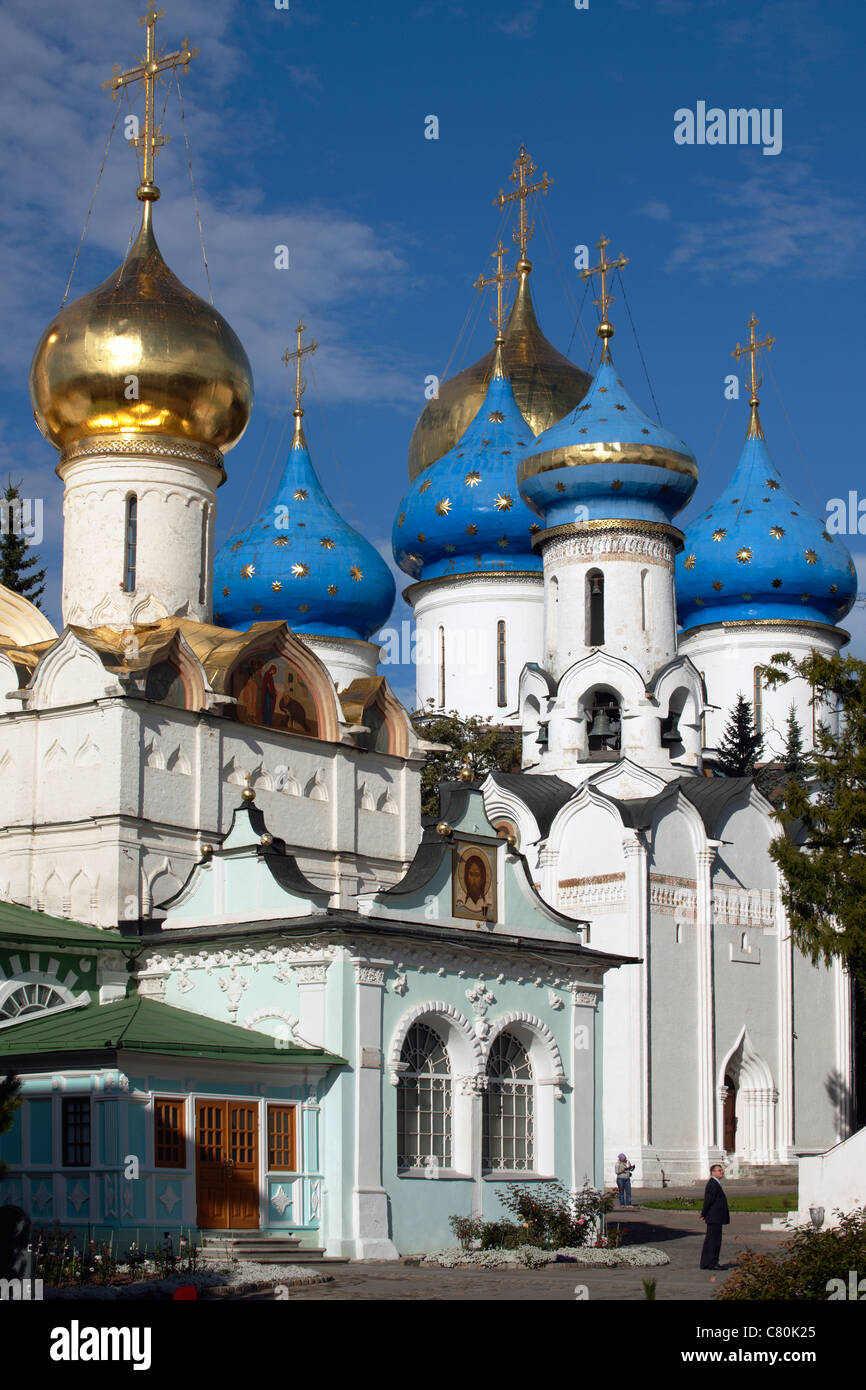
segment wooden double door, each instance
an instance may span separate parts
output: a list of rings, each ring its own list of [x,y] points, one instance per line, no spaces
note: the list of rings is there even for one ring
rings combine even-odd
[[[200,1229],[255,1229],[259,1228],[258,1135],[258,1107],[254,1102],[198,1100],[196,1104],[196,1166],[197,1222]]]

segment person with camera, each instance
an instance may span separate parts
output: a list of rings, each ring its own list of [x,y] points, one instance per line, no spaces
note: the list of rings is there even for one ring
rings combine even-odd
[[[619,1153],[615,1168],[615,1173],[621,1207],[632,1208],[631,1175],[636,1165],[630,1164],[625,1153]]]

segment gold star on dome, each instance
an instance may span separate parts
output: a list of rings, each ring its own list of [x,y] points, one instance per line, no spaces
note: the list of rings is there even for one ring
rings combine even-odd
[[[650,435],[650,430],[643,426],[641,432],[646,435]]]
[[[481,439],[481,447],[489,447],[493,442],[491,438]]]
[[[779,578],[774,578],[772,581],[772,586],[775,588],[780,588],[782,585],[782,580]]]
[[[838,586],[835,584],[830,584],[830,594],[834,594],[838,592]]]
[[[422,557],[411,552],[408,552],[407,558],[412,562],[420,565],[422,562]]]
[[[504,415],[501,411],[495,410],[488,415],[488,420],[491,422],[500,423],[504,421]]]
[[[473,536],[477,534],[478,529],[475,524],[470,524],[465,528],[468,535]]]
[[[228,586],[224,586],[222,589],[223,596],[229,596],[230,590]]]
[[[578,408],[580,412],[584,412],[591,409],[591,404],[584,404]]]
[[[784,537],[785,533],[784,529],[779,526],[774,526],[770,528],[769,534],[776,539],[781,539]]]
[[[506,457],[510,456],[511,451],[508,449],[501,450],[501,457]]]
[[[833,543],[833,538],[826,530],[822,530],[822,538],[827,542],[831,544]]]
[[[447,543],[442,547],[446,553],[453,553],[456,551],[456,547],[453,544]]]
[[[428,478],[424,480],[419,489],[419,495],[422,495],[426,493],[432,485],[432,479]]]
[[[481,474],[476,471],[471,471],[465,475],[464,482],[466,486],[473,487],[478,485],[481,480]]]
[[[398,519],[398,528],[400,528],[404,525],[405,519],[405,512],[401,512]]]
[[[500,493],[494,500],[494,505],[498,511],[509,511],[513,506],[513,497],[508,494]]]
[[[771,478],[765,479],[765,486],[772,491],[779,490],[780,486],[779,482]]]
[[[626,411],[627,407],[623,404],[619,403],[615,403],[615,408],[622,412]]]
[[[607,387],[603,386],[599,388],[599,393],[607,393],[608,389]]]
[[[541,528],[539,523],[530,523],[529,530],[530,534],[535,534],[539,532]]]
[[[800,596],[801,602],[806,602],[810,601],[810,594],[807,593]]]
[[[721,581],[715,580],[712,585],[713,589],[718,592],[722,589],[723,585]]]
[[[751,548],[747,547],[742,547],[737,553],[736,559],[741,563],[748,563],[751,561],[753,552]]]
[[[281,592],[282,588],[282,581],[278,580],[274,580],[271,585],[273,592]]]
[[[743,593],[742,598],[746,601],[751,601],[753,597],[751,593]]]
[[[612,480],[611,486],[613,490],[618,490],[623,486],[622,481],[618,479]]]
[[[307,563],[297,562],[292,565],[292,574],[296,577],[303,578],[309,576],[310,568]]]
[[[356,564],[350,567],[349,572],[351,579],[356,582],[362,581],[363,577],[363,572]]]
[[[331,550],[335,548],[335,544],[331,538],[327,537],[322,537],[320,540],[320,546],[328,550]]]
[[[500,548],[507,548],[509,544],[508,537],[504,535],[498,539],[497,544]]]
[[[816,552],[810,548],[805,551],[805,557],[808,564],[813,565],[817,564],[818,560],[818,556]]]
[[[450,499],[446,497],[441,499],[436,503],[435,510],[436,515],[441,517],[448,515],[452,507],[452,504]]]
[[[696,561],[696,557],[693,553],[687,556],[684,562],[684,568],[690,571],[695,568]]]
[[[306,490],[302,488],[298,488],[293,493],[294,500],[301,501],[307,500],[308,494]]]
[[[250,563],[242,567],[241,572],[241,578],[248,579],[254,576],[255,572],[255,565]]]
[[[724,528],[720,528],[713,532],[712,538],[714,542],[721,542],[726,536],[728,531]]]
[[[256,603],[252,605],[253,612],[258,613],[262,613],[262,608],[260,604]]]
[[[284,535],[279,537],[275,538],[273,542],[274,546],[282,548],[288,546],[288,540]]]
[[[300,604],[298,607],[298,612],[303,613],[307,613],[309,610],[309,605],[305,604]]]
[[[332,596],[338,592],[338,586],[335,584],[330,584],[327,589],[327,593]]]
[[[417,536],[418,541],[422,543],[427,539],[425,533],[418,533]]]
[[[243,544],[242,540],[239,540],[233,544],[231,548],[233,552],[238,550]]]
[[[703,607],[705,606],[704,600],[700,598],[695,599],[696,606]]]
[[[562,482],[556,482],[555,487],[558,492],[565,492],[565,484]]]
[[[584,435],[588,433],[588,431],[587,427],[582,427],[579,431],[579,433],[584,434]]]

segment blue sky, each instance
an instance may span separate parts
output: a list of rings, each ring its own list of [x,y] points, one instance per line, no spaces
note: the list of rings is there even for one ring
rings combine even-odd
[[[394,511],[407,484],[406,451],[429,373],[442,374],[472,306],[476,330],[451,363],[457,371],[487,350],[491,329],[471,284],[490,263],[501,220],[492,203],[522,142],[555,184],[535,216],[533,291],[544,334],[583,366],[596,315],[588,298],[577,330],[573,314],[584,287],[573,265],[573,246],[611,237],[611,253],[629,256],[625,288],[661,417],[697,454],[702,480],[687,518],[716,495],[736,463],[748,415],[745,397],[725,408],[723,384],[751,310],[777,342],[765,371],[761,415],[772,453],[805,507],[823,515],[830,497],[866,491],[861,438],[864,206],[861,87],[866,15],[857,1],[593,0],[580,12],[570,0],[291,2],[287,11],[266,0],[165,0],[159,41],[173,49],[187,33],[200,52],[184,82],[185,111],[215,302],[242,338],[253,364],[257,402],[249,429],[227,459],[229,480],[219,493],[218,542],[251,518],[279,474],[275,448],[289,404],[283,354],[300,313],[321,345],[305,402],[307,434],[318,471],[336,506],[387,554]],[[54,452],[33,425],[27,383],[32,350],[62,298],[115,111],[101,84],[115,62],[128,67],[141,50],[144,0],[81,0],[72,18],[68,0],[5,0],[0,16],[3,212],[0,241],[0,476],[24,478],[24,495],[44,498],[48,614],[59,623],[61,490]],[[73,281],[71,299],[98,283],[122,259],[136,215],[134,157],[116,132]],[[157,235],[169,265],[195,291],[207,292],[177,101],[170,97],[165,124],[173,139],[158,161]],[[775,158],[755,146],[678,146],[673,139],[675,110],[707,106],[782,108],[783,148]],[[653,410],[643,367],[621,295],[614,309],[614,358],[636,402]],[[866,610],[857,607],[849,620],[856,654],[866,654]],[[866,538],[848,537],[866,592]],[[274,269],[276,244],[290,247],[290,270]],[[424,139],[425,116],[439,117],[439,140]],[[392,683],[408,698],[412,679],[391,668]]]

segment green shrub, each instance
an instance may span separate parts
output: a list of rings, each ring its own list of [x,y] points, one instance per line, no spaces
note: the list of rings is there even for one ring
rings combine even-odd
[[[521,1245],[539,1244],[531,1238],[523,1228],[515,1223],[507,1221],[499,1222],[483,1222],[480,1234],[482,1251],[499,1248],[514,1249]]]
[[[451,1215],[449,1219],[449,1224],[462,1249],[469,1250],[473,1240],[480,1238],[483,1224],[481,1217]]]
[[[740,1256],[734,1271],[714,1296],[720,1300],[827,1301],[829,1296],[827,1285],[831,1279],[842,1279],[847,1284],[849,1271],[866,1271],[866,1206],[848,1214],[839,1213],[839,1228],[816,1232],[811,1226],[798,1227],[777,1255],[759,1254],[748,1249]]]
[[[602,1235],[604,1214],[612,1208],[613,1196],[586,1185],[578,1191],[568,1190],[559,1180],[530,1185],[508,1184],[504,1195],[499,1193],[503,1206],[515,1216],[522,1231],[523,1242],[547,1249],[572,1248],[595,1242]]]

